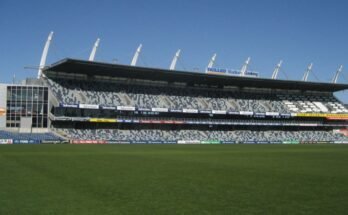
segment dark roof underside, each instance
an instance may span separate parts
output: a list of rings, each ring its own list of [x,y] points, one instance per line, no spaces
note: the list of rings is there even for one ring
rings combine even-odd
[[[149,68],[134,66],[114,64],[72,59],[64,59],[46,68],[44,72],[49,76],[50,71],[67,73],[74,74],[85,74],[92,77],[95,75],[104,76],[143,79],[157,81],[180,82],[191,84],[221,85],[226,86],[250,87],[261,88],[286,89],[308,91],[306,90],[315,91],[320,91],[333,92],[348,89],[348,84],[336,84],[312,82],[280,80],[276,80],[261,78],[255,78],[234,76],[214,75],[202,73],[180,71],[176,71],[154,68]]]

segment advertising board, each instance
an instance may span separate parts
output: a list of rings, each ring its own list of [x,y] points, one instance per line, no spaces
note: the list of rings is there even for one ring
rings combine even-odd
[[[79,104],[79,108],[84,109],[99,109],[99,105],[87,104]]]
[[[11,139],[0,139],[0,144],[12,144],[13,142],[13,140]]]
[[[129,106],[117,106],[117,110],[128,111],[135,111],[135,107]]]

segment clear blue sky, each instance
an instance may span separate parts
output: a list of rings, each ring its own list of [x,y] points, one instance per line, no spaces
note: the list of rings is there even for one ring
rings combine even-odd
[[[182,49],[182,57],[178,63],[178,69],[192,70],[195,68],[204,69],[213,53],[218,53],[217,66],[226,68],[239,69],[249,55],[252,59],[250,69],[257,71],[264,77],[270,77],[276,63],[284,59],[283,70],[290,79],[301,79],[305,69],[310,62],[314,63],[313,69],[315,76],[310,75],[309,80],[317,81],[316,76],[320,81],[329,82],[340,63],[344,65],[348,77],[348,1],[342,0],[206,0],[142,0],[94,0],[74,1],[0,0],[0,82],[11,82],[14,73],[18,79],[36,75],[36,71],[23,69],[27,66],[38,66],[45,40],[51,30],[55,32],[53,42],[49,52],[48,65],[65,57],[87,59],[93,44],[98,36],[102,39],[95,60],[109,62],[114,59],[123,64],[129,64],[137,46],[142,42],[143,50],[139,65],[146,66],[167,68],[174,54],[178,48]],[[348,102],[347,92],[337,94],[344,102]],[[282,73],[279,78],[287,78]],[[341,76],[340,82],[346,82]]]

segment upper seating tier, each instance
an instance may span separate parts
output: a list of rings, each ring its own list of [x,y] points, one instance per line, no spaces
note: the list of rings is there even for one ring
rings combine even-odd
[[[189,87],[184,87],[141,85],[118,83],[94,82],[77,80],[49,79],[47,82],[53,93],[60,102],[68,104],[76,104],[80,103],[87,104],[94,104],[118,106],[133,106],[145,108],[157,107],[175,109],[181,109],[185,108],[194,109],[227,110],[240,111],[294,113],[346,113],[348,111],[332,94],[312,95],[298,94],[294,95],[276,94],[269,94],[254,92],[238,92],[226,91],[215,89],[205,89]]]

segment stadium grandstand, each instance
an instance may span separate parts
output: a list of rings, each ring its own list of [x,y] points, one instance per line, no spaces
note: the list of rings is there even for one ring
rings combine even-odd
[[[337,72],[332,83],[308,82],[307,78],[312,66],[310,64],[302,81],[280,80],[276,77],[282,62],[278,63],[271,79],[258,77],[258,73],[248,70],[249,57],[240,71],[212,68],[216,55],[214,55],[205,73],[175,70],[175,66],[180,54],[180,49],[176,54],[169,69],[141,67],[136,64],[142,45],[139,46],[130,65],[124,65],[94,61],[99,39],[94,46],[89,60],[64,59],[49,66],[45,64],[49,43],[52,38],[52,32],[45,47],[39,70],[38,79],[25,81],[23,85],[0,84],[0,143],[54,143],[67,142],[75,144],[147,143],[188,144],[230,144],[234,143],[285,144],[314,143],[348,143],[347,128],[348,108],[333,95],[336,92],[348,89],[348,85],[335,83],[342,66]]]

